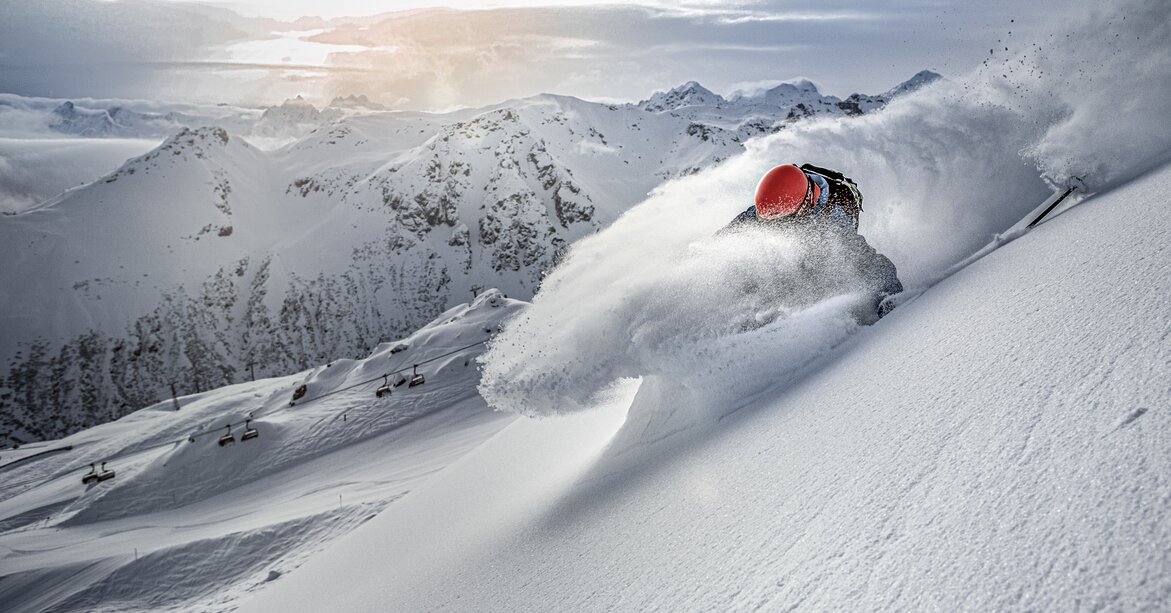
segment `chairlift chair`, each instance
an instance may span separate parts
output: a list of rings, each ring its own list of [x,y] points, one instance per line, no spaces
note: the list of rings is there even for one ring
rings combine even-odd
[[[392,391],[392,389],[388,382],[388,375],[384,375],[384,379],[382,385],[378,387],[375,393],[377,398],[381,398],[390,395]]]
[[[115,472],[112,470],[106,469],[106,462],[102,462],[101,471],[97,475],[97,479],[99,482],[111,479],[115,477]]]
[[[421,385],[426,381],[423,374],[417,372],[417,365],[414,365],[413,369],[413,373],[408,386],[412,388],[416,386]]]
[[[254,428],[250,426],[250,419],[246,419],[246,428],[244,432],[241,437],[241,442],[253,439],[258,437],[258,431]]]
[[[307,392],[307,384],[303,384],[296,388],[295,390],[289,404],[290,407],[295,406],[296,401],[302,398]]]
[[[90,463],[91,471],[85,475],[84,475],[82,480],[83,484],[88,485],[91,483],[97,482],[99,479],[99,475],[97,474],[95,464]]]
[[[227,427],[227,433],[219,438],[218,441],[219,446],[222,447],[232,445],[236,442],[234,435],[231,434],[231,429],[230,423]]]

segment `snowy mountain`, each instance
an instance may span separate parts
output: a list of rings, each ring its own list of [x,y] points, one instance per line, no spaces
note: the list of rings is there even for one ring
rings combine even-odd
[[[726,102],[722,97],[705,88],[695,81],[691,81],[666,92],[657,92],[648,99],[639,103],[637,107],[650,112],[673,111],[688,106],[698,106],[717,107]]]
[[[251,129],[250,136],[262,138],[288,138],[293,139],[302,137],[325,125],[344,116],[340,108],[356,108],[351,105],[342,104],[336,105],[332,104],[323,111],[318,109],[299,95],[294,98],[286,100],[282,104],[266,108]]]
[[[932,71],[924,70],[918,73],[908,80],[902,83],[882,94],[878,97],[888,100],[916,91],[941,79],[942,76]],[[857,96],[863,96],[860,94],[854,94],[850,97]]]
[[[707,123],[701,117],[548,95],[446,114],[320,111],[300,98],[269,109],[249,129],[277,137],[311,131],[285,148],[265,152],[224,128],[184,128],[155,149],[100,180],[19,215],[0,218],[0,258],[14,264],[0,273],[6,287],[18,288],[0,297],[0,321],[11,332],[0,340],[0,359],[8,366],[0,380],[0,431],[12,443],[55,438],[159,401],[172,393],[192,393],[259,376],[275,376],[345,355],[362,355],[384,338],[407,334],[475,291],[494,286],[518,298],[530,298],[565,246],[604,227],[666,180],[699,172],[744,150],[744,135]],[[789,108],[772,108],[772,123],[791,113]],[[732,112],[718,116],[721,123],[743,123]]]
[[[843,100],[835,96],[822,94],[816,85],[807,78],[784,82],[767,89],[751,92],[735,91],[726,99],[692,81],[665,92],[658,92],[638,104],[639,108],[650,112],[674,114],[687,117],[707,131],[723,130],[743,140],[764,134],[774,133],[793,121],[818,116],[854,116],[880,109],[892,100],[941,79],[939,74],[929,71],[921,71],[913,77],[882,94],[872,95],[855,93]]]
[[[345,108],[381,111],[389,109],[383,105],[373,102],[365,95],[351,95],[345,96],[338,96],[332,99],[327,107]]]
[[[90,137],[144,138],[171,134],[185,127],[193,127],[213,122],[235,131],[245,125],[247,120],[243,117],[234,117],[224,112],[191,114],[180,111],[155,112],[134,110],[120,105],[95,108],[80,105],[72,101],[64,101],[47,113],[45,123],[50,130],[66,135]]]
[[[5,546],[23,541],[39,551],[31,556],[0,557],[0,591],[7,610],[191,607],[221,610],[298,565],[332,539],[359,526],[503,428],[512,418],[488,409],[474,391],[478,379],[472,360],[483,351],[483,341],[524,305],[493,290],[447,312],[409,337],[380,345],[360,360],[340,359],[294,374],[169,400],[54,443],[30,445],[0,454],[0,470],[6,486],[0,490],[0,530]],[[90,535],[92,546],[69,544],[68,562],[40,549],[47,525],[65,535]],[[78,481],[92,463],[112,472],[114,478],[87,485]],[[321,487],[323,479],[344,474],[354,487]],[[221,560],[201,570],[183,561],[193,558]],[[367,461],[375,456],[396,467],[385,473]],[[74,574],[75,564],[98,572]],[[44,581],[41,588],[27,590],[29,581]],[[409,383],[417,374],[422,385]]]

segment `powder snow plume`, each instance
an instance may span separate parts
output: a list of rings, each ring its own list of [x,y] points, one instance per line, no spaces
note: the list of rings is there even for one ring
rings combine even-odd
[[[1039,40],[1015,41],[1007,29],[985,63],[965,77],[937,84],[895,100],[885,110],[858,118],[805,121],[749,144],[746,152],[716,168],[665,185],[602,232],[575,244],[563,262],[549,275],[527,312],[510,322],[485,355],[481,393],[495,407],[535,416],[578,410],[620,377],[645,377],[660,396],[718,416],[736,408],[727,402],[785,381],[858,328],[849,313],[861,300],[849,282],[832,285],[814,303],[781,290],[801,282],[793,263],[800,260],[802,246],[760,235],[717,239],[711,235],[749,204],[759,176],[778,163],[807,161],[841,170],[856,179],[865,195],[861,232],[896,264],[907,288],[923,285],[1021,219],[1049,195],[1051,189],[1079,177],[1088,192],[1102,191],[1167,161],[1171,135],[1164,125],[1171,112],[1171,7],[1163,0],[1139,0],[1085,12],[1077,24],[1060,24]],[[720,389],[736,391],[722,398]]]

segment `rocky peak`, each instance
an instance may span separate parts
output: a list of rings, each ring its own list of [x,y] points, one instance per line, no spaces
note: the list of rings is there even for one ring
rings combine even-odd
[[[657,92],[648,99],[639,103],[638,107],[646,111],[655,112],[669,111],[688,106],[706,106],[711,107],[718,106],[726,101],[721,96],[705,88],[696,81],[690,81],[684,84],[665,92]]]
[[[782,83],[764,92],[760,97],[763,102],[778,106],[794,106],[803,103],[807,105],[818,104],[833,97],[823,97],[816,84],[807,79],[798,79]],[[835,98],[830,102],[836,102]]]
[[[914,91],[942,79],[941,75],[929,70],[924,70],[919,72],[912,77],[883,94],[882,96],[889,99]]]
[[[351,95],[345,96],[337,96],[329,103],[327,108],[341,108],[365,110],[386,110],[387,107],[372,101],[365,95]]]
[[[261,121],[278,119],[289,122],[302,123],[316,122],[320,117],[320,111],[299,95],[294,98],[285,100],[281,105],[269,107],[262,113]]]

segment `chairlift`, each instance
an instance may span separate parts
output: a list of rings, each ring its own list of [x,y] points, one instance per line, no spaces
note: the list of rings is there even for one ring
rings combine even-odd
[[[250,426],[251,419],[247,419],[246,422],[245,430],[241,437],[241,442],[253,439],[258,437],[258,431],[254,428]]]
[[[384,375],[384,379],[382,385],[376,389],[376,398],[381,398],[390,395],[392,391],[392,389],[388,381],[388,375]]]
[[[307,392],[307,384],[303,384],[296,388],[294,392],[291,400],[288,406],[295,406],[295,402],[305,396]]]
[[[218,443],[220,447],[224,447],[232,445],[236,442],[234,435],[231,434],[231,428],[230,423],[227,427],[227,433],[223,435],[218,439]]]
[[[97,473],[97,481],[105,481],[111,479],[115,477],[115,472],[106,468],[106,462],[102,462],[101,468],[101,472]]]
[[[408,386],[412,388],[416,386],[421,385],[426,381],[423,374],[417,372],[417,365],[413,365],[413,373]]]
[[[90,466],[92,471],[83,476],[82,482],[86,485],[99,481],[99,475],[97,474],[95,464],[91,462]]]

